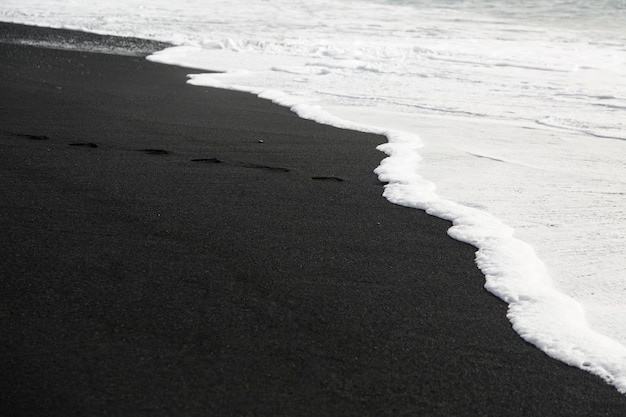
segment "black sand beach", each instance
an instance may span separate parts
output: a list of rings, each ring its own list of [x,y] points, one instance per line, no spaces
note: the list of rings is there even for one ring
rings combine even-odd
[[[551,359],[515,335],[506,317],[506,305],[483,289],[484,278],[474,265],[474,248],[446,237],[448,223],[418,211],[394,206],[381,197],[382,187],[372,172],[384,155],[374,150],[385,138],[316,124],[248,94],[185,85],[186,74],[198,71],[151,63],[140,57],[62,50],[7,43],[19,38],[71,38],[80,50],[81,39],[122,43],[119,39],[2,24],[0,50],[0,291],[0,416],[625,416],[626,397],[594,376]]]

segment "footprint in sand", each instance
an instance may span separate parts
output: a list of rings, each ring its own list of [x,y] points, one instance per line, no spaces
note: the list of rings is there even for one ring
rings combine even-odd
[[[170,153],[170,152],[165,150],[159,149],[142,149],[141,151],[147,154],[154,155],[165,155]]]
[[[290,172],[291,170],[287,168],[262,165],[250,163],[236,162],[228,162],[221,160],[217,158],[199,158],[190,160],[193,162],[199,162],[213,164],[217,164],[224,163],[236,166],[244,167],[245,168],[260,169],[279,172]]]
[[[198,159],[193,159],[190,161],[194,162],[198,162],[214,164],[218,164],[223,162],[223,161],[217,158],[196,158]]]
[[[70,143],[69,146],[80,147],[94,148],[98,148],[98,145],[94,143],[90,142],[77,142],[75,143]]]
[[[50,139],[48,136],[44,135],[38,135],[19,133],[7,131],[0,131],[2,133],[12,136],[26,139],[35,140],[46,140]]]
[[[283,172],[287,173],[292,171],[290,169],[282,167],[278,167],[256,164],[252,163],[236,162],[227,162],[214,157],[210,158],[199,158],[191,159],[192,162],[197,162],[211,164],[227,164],[247,168],[267,170],[277,172]],[[310,179],[319,181],[342,182],[346,181],[343,178],[335,176],[314,176]]]
[[[286,168],[261,165],[248,163],[244,163],[246,164],[239,164],[239,165],[247,168],[260,169],[273,171],[282,172],[290,172],[290,170]]]
[[[345,181],[345,180],[339,177],[333,176],[314,176],[310,178],[313,180],[328,181],[341,182]]]

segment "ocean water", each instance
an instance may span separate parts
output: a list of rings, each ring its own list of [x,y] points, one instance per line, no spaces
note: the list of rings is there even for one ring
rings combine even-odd
[[[519,335],[553,357],[592,372],[626,394],[626,86],[626,0],[565,0],[549,2],[534,0],[251,0],[240,6],[228,1],[174,0],[3,0],[0,4],[0,20],[161,40],[177,44],[148,58],[155,61],[198,68],[190,83],[249,91],[288,106],[303,117],[335,125],[385,134],[390,142],[381,145],[381,163],[375,172],[387,184],[383,196],[393,203],[418,208],[453,222],[449,235],[477,246],[476,263],[486,276],[486,288],[509,303],[508,317]]]

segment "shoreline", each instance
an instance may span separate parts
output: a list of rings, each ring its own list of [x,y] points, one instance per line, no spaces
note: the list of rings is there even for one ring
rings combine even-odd
[[[0,43],[14,44],[35,46],[53,49],[104,53],[108,54],[144,57],[174,45],[169,43],[133,37],[124,37],[108,35],[103,35],[75,30],[42,26],[33,26],[4,22],[0,22]]]
[[[484,278],[473,263],[473,248],[447,237],[448,223],[415,210],[394,206],[384,200],[381,186],[372,172],[384,155],[374,149],[384,137],[328,127],[298,118],[286,109],[244,93],[185,85],[186,69],[155,64],[135,57],[55,50],[0,44],[3,91],[1,140],[3,186],[0,194],[7,207],[1,223],[5,258],[0,265],[7,302],[3,316],[4,358],[3,413],[9,415],[85,413],[122,414],[232,415],[243,414],[314,415],[396,415],[406,413],[437,415],[612,415],[626,410],[626,398],[595,376],[552,360],[516,336],[506,318],[506,305],[483,290]]]

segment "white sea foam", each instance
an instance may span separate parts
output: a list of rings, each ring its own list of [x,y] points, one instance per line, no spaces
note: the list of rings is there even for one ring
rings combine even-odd
[[[192,75],[190,83],[250,91],[293,109],[300,116],[334,125],[385,134],[390,141],[379,148],[388,155],[375,171],[387,184],[383,195],[393,203],[418,208],[453,222],[449,235],[478,247],[476,262],[486,277],[486,288],[509,303],[509,318],[518,334],[555,358],[593,372],[626,393],[626,232],[626,141],[624,119],[626,107],[626,30],[623,23],[626,12],[616,1],[595,9],[584,1],[572,0],[548,4],[531,0],[500,7],[497,1],[408,0],[402,1],[251,1],[239,9],[224,0],[189,0],[182,5],[166,0],[132,0],[115,2],[40,0],[4,0],[0,7],[0,19],[163,40],[180,45],[153,55],[151,60],[226,73]]]

